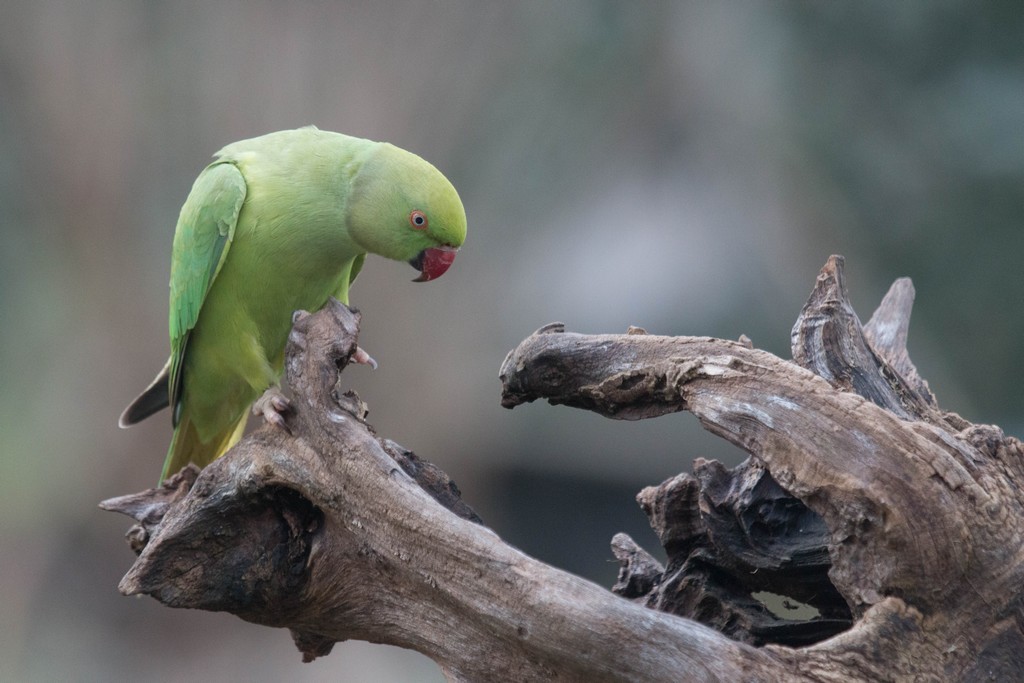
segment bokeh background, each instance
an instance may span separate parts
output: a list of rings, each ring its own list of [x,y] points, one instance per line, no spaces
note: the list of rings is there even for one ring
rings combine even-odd
[[[620,529],[656,545],[633,498],[638,490],[687,469],[696,455],[736,462],[744,455],[701,431],[689,414],[627,424],[548,404],[500,409],[497,370],[506,352],[538,326],[560,319],[576,332],[620,332],[633,323],[656,333],[751,337],[757,346],[788,357],[790,328],[828,254],[845,254],[853,301],[866,321],[893,278],[911,276],[919,293],[909,341],[912,356],[944,406],[1020,436],[1024,345],[1024,10],[1019,2],[695,3],[669,2],[209,2],[9,0],[0,9],[0,645],[0,680],[191,681],[195,680],[398,681],[441,680],[435,665],[419,655],[383,646],[344,642],[325,659],[303,666],[286,632],[250,625],[228,615],[172,610],[115,591],[133,557],[121,539],[128,519],[97,510],[97,501],[153,484],[171,432],[165,415],[125,432],[115,426],[120,411],[166,358],[168,253],[177,212],[196,174],[222,144],[271,131],[308,124],[399,144],[434,162],[460,190],[470,221],[469,239],[453,269],[439,282],[416,286],[409,266],[372,259],[352,292],[364,315],[362,343],[381,363],[380,370],[352,369],[346,379],[369,404],[376,429],[443,467],[459,483],[468,502],[507,540],[546,561],[610,586],[616,573],[607,542]]]

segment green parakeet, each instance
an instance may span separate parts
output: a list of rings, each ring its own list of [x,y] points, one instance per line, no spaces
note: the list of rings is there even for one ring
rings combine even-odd
[[[368,253],[410,263],[421,272],[415,281],[435,280],[449,268],[466,236],[466,214],[454,186],[434,167],[418,156],[391,145],[307,127],[270,134],[224,146],[198,177],[180,212],[173,243],[170,288],[170,358],[153,383],[123,411],[119,424],[125,428],[170,405],[174,429],[161,480],[192,461],[202,468],[230,448],[242,435],[250,406],[261,394],[272,397],[264,412],[273,419],[286,405],[279,393],[273,396],[282,372],[284,348],[295,309],[318,310],[331,295],[348,304],[348,290]]]

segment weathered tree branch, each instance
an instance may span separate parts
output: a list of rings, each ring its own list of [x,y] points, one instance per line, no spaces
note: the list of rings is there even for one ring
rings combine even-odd
[[[1024,669],[1020,471],[1024,447],[995,427],[975,425],[942,410],[906,354],[906,339],[913,288],[900,279],[864,328],[848,303],[840,258],[827,263],[793,331],[794,363],[739,342],[642,334],[579,335],[550,324],[522,342],[502,365],[503,404],[509,407],[540,398],[621,419],[638,419],[688,410],[708,429],[747,450],[752,458],[733,471],[699,459],[694,469],[638,496],[669,556],[665,568],[624,534],[615,537],[612,550],[623,566],[615,591],[629,600],[534,560],[507,545],[474,516],[444,473],[376,434],[365,422],[365,406],[353,395],[338,392],[339,375],[355,348],[359,316],[336,302],[315,315],[298,315],[286,354],[286,374],[295,394],[288,433],[265,426],[200,473],[187,469],[159,489],[103,503],[140,520],[128,538],[140,555],[119,586],[126,594],[148,594],[171,606],[229,611],[255,623],[289,627],[306,659],[326,654],[334,642],[354,638],[413,648],[435,659],[452,680],[939,680],[1012,679]],[[771,613],[762,594],[775,594],[804,606],[800,617]]]
[[[407,476],[394,457],[408,452],[378,438],[364,421],[365,407],[350,394],[337,395],[337,378],[355,348],[358,316],[335,302],[316,315],[298,315],[287,351],[287,374],[295,395],[288,433],[265,426],[201,472],[185,498],[173,492],[137,561],[119,585],[124,594],[149,594],[169,606],[228,611],[254,623],[289,627],[307,659],[326,654],[334,642],[352,638],[398,645],[428,654],[455,680],[695,680],[743,679],[773,658],[696,623],[634,605],[593,584],[538,562],[501,541],[492,531],[450,511]],[[154,505],[139,505],[139,495],[105,502],[105,507],[127,512],[142,511],[147,520],[167,495],[153,491]],[[165,486],[176,492],[191,475],[171,479]],[[441,501],[459,511],[458,496]]]
[[[722,516],[713,513],[717,490],[742,490],[743,479],[760,468],[824,521],[831,567],[827,574],[858,621],[851,630],[807,649],[763,648],[786,658],[808,675],[824,680],[873,680],[912,677],[939,680],[972,680],[982,674],[1013,681],[1024,672],[1021,595],[1022,559],[1021,443],[992,426],[971,425],[955,414],[942,412],[910,361],[905,346],[912,294],[909,281],[898,280],[865,330],[848,303],[841,258],[833,257],[826,265],[793,331],[795,364],[740,343],[706,338],[571,334],[557,324],[544,327],[511,352],[502,367],[503,404],[510,407],[540,398],[622,419],[637,419],[688,409],[705,428],[750,452],[754,459],[732,473],[724,487],[721,467],[699,462],[694,472],[640,494],[674,566],[691,565],[687,580],[697,575],[700,558],[716,570],[731,570],[745,591],[757,590],[756,574],[740,575],[726,556],[744,544],[715,539]],[[700,619],[697,603],[721,599],[722,590],[693,590],[681,589],[690,598],[671,611]],[[652,580],[650,567],[637,571],[653,588],[639,597],[655,607],[663,602],[670,572]],[[750,642],[787,642],[757,633],[758,624],[740,624],[738,636]],[[748,534],[752,542],[798,541],[791,532]],[[712,616],[750,613],[740,604],[712,610]],[[807,548],[814,551],[814,524],[800,526]],[[625,553],[621,586],[631,581],[630,553]],[[807,588],[796,581],[784,593],[806,596]],[[797,560],[797,553],[768,552],[769,556]],[[665,521],[666,510],[675,508],[677,519]],[[735,495],[728,511],[743,509]],[[805,515],[793,506],[789,521]]]

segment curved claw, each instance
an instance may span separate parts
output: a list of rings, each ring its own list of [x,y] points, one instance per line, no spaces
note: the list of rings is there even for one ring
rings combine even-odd
[[[361,348],[357,346],[351,358],[352,361],[356,363],[368,365],[375,370],[378,368],[378,364],[376,360],[371,357],[368,353]]]
[[[272,386],[266,390],[263,395],[252,405],[252,414],[263,417],[265,421],[277,428],[281,429],[288,433],[291,433],[287,425],[283,414],[291,409],[291,403],[278,386]]]

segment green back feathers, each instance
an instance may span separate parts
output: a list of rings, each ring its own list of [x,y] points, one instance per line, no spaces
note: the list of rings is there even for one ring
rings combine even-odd
[[[172,248],[169,323],[171,346],[169,382],[169,397],[173,412],[173,423],[177,425],[180,413],[183,362],[190,333],[195,326],[204,300],[228,254],[246,192],[245,179],[232,163],[216,162],[204,170],[197,179],[181,211]]]

